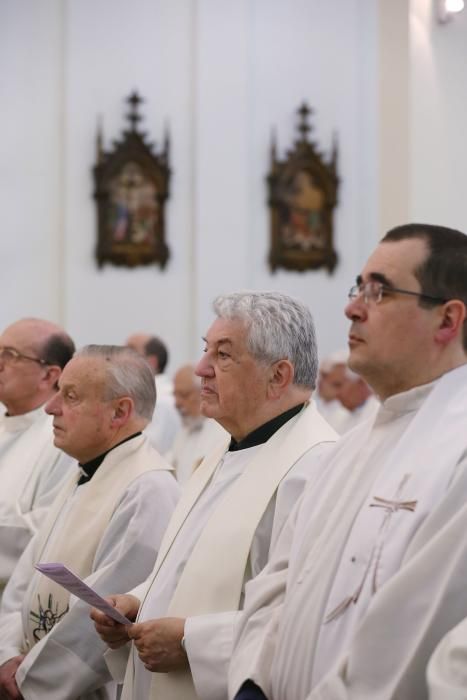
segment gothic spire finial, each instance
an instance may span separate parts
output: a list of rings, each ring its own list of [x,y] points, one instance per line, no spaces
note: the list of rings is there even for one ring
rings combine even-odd
[[[103,159],[104,154],[103,147],[103,127],[102,123],[103,123],[102,115],[99,114],[97,120],[96,148],[96,157],[97,163],[101,163]]]
[[[135,89],[130,96],[126,100],[130,106],[130,112],[127,116],[127,118],[130,123],[132,131],[136,131],[137,124],[142,120],[142,116],[138,112],[139,106],[144,100],[137,92]]]
[[[274,166],[276,162],[277,158],[277,144],[276,129],[273,127],[271,134],[270,154],[270,158],[271,166]]]
[[[309,117],[313,111],[304,101],[301,106],[297,111],[300,120],[297,129],[300,135],[300,141],[305,142],[308,140],[308,133],[311,132],[312,128],[308,122]]]

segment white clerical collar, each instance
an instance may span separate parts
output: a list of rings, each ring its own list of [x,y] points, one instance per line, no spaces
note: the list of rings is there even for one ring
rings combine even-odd
[[[33,410],[22,415],[10,416],[6,414],[6,413],[0,416],[0,424],[4,432],[14,433],[17,432],[22,432],[29,428],[33,424],[41,417],[45,415],[44,407],[43,405]]]
[[[418,386],[392,396],[383,401],[376,414],[375,425],[387,422],[401,415],[411,412],[416,412],[428,397],[439,379],[437,379],[429,383]]]

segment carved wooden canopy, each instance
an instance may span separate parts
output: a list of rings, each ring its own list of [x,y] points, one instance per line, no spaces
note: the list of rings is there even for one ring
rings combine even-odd
[[[95,186],[94,197],[97,203],[98,240],[96,250],[96,256],[99,267],[107,262],[131,267],[156,263],[164,268],[169,257],[169,250],[165,240],[165,204],[169,194],[169,139],[166,133],[162,151],[156,154],[154,145],[146,140],[146,134],[136,129],[142,118],[138,110],[143,99],[134,91],[126,100],[131,108],[127,116],[130,128],[124,131],[121,139],[113,142],[113,151],[104,152],[102,131],[99,125],[97,137],[97,162],[93,169]]]
[[[333,246],[333,211],[337,203],[337,192],[339,180],[337,173],[337,146],[335,138],[330,159],[327,163],[322,154],[318,151],[315,143],[308,140],[308,133],[312,130],[307,120],[312,111],[305,103],[298,109],[298,136],[292,149],[287,152],[284,160],[277,159],[275,138],[273,138],[271,149],[271,169],[267,179],[268,184],[269,204],[271,211],[271,243],[269,263],[273,272],[279,267],[299,271],[326,267],[329,273],[333,271],[337,262],[337,255]]]

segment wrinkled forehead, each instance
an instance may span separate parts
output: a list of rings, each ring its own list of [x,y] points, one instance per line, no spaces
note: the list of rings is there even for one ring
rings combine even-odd
[[[248,338],[248,327],[245,322],[239,319],[233,319],[217,318],[211,325],[206,334],[205,339],[208,344],[230,344],[234,346],[245,346]]]
[[[86,357],[77,356],[71,359],[65,367],[59,379],[59,387],[62,388],[71,386],[85,393],[101,396],[107,381],[106,362],[104,358]]]

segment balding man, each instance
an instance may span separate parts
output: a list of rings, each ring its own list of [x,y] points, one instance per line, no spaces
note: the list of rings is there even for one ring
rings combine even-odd
[[[136,333],[128,337],[126,345],[145,358],[154,373],[157,395],[157,402],[152,421],[145,431],[152,444],[161,454],[165,454],[172,447],[175,436],[181,427],[181,421],[174,404],[173,389],[173,384],[165,372],[169,357],[166,345],[160,338],[144,333]]]
[[[183,423],[182,427],[176,436],[172,449],[166,454],[166,458],[175,467],[177,480],[181,484],[187,481],[205,456],[220,442],[224,441],[228,434],[217,422],[202,415],[200,408],[201,380],[195,373],[194,365],[185,365],[178,370],[174,377],[174,392],[175,404]]]
[[[62,562],[102,594],[108,594],[115,585],[131,586],[148,574],[153,565],[161,538],[178,497],[178,487],[167,462],[154,450],[141,432],[151,418],[155,400],[154,382],[147,364],[130,349],[112,346],[87,346],[69,362],[59,381],[59,392],[47,403],[47,410],[53,417],[55,445],[78,461],[41,528],[23,554],[5,590],[0,619],[0,697],[15,700],[25,697],[37,700],[102,700],[113,697],[105,687],[110,678],[102,656],[103,646],[95,636],[86,605],[70,597],[67,591],[33,569],[36,562]]]
[[[64,367],[74,353],[74,344],[62,328],[48,321],[30,318],[18,321],[7,327],[0,336],[0,400],[6,408],[6,413],[0,417],[0,592],[8,579],[21,553],[43,518],[71,464],[71,460],[53,446],[51,418],[44,412],[44,405],[55,394],[57,382]]]

